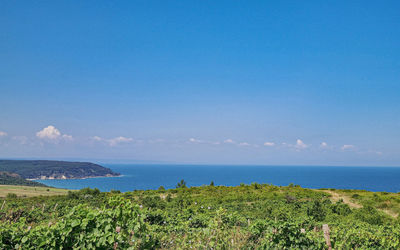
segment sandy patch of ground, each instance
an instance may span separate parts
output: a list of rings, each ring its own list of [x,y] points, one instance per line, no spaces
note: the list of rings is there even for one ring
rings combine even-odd
[[[336,202],[340,200],[341,198],[343,201],[343,203],[348,204],[350,207],[355,208],[362,208],[362,205],[359,204],[352,201],[351,200],[348,196],[343,195],[330,190],[320,190],[331,195],[330,199],[332,200],[330,201]]]
[[[331,195],[330,199],[331,199],[332,202],[336,202],[342,199],[344,203],[349,205],[350,207],[355,208],[362,208],[362,205],[359,204],[351,200],[351,198],[345,195],[329,190],[319,190]],[[390,210],[384,209],[377,209],[385,213],[390,216],[395,217],[395,218],[398,217],[398,214]]]

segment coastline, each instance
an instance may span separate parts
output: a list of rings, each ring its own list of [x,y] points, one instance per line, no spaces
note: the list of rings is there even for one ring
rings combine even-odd
[[[117,177],[121,177],[124,175],[119,174],[117,175],[110,175],[98,176],[94,176],[78,177],[68,178],[64,176],[60,178],[49,177],[39,178],[25,179],[28,180],[32,181],[41,180],[75,180],[80,179],[80,180],[96,178],[108,178]]]
[[[116,164],[108,167],[114,172],[119,173],[121,178],[105,178],[101,174],[94,176],[81,175],[82,178],[76,178],[65,181],[50,179],[35,181],[51,186],[55,186],[60,188],[79,189],[87,187],[96,187],[103,191],[109,191],[113,189],[123,192],[135,190],[156,190],[162,185],[165,189],[175,188],[176,184],[183,178],[189,186],[195,186],[208,185],[212,180],[216,185],[235,186],[241,183],[250,184],[253,182],[262,183],[268,183],[279,186],[286,186],[293,183],[302,187],[316,189],[322,188],[349,189],[365,190],[377,192],[400,192],[400,186],[398,179],[400,176],[400,168],[386,167],[369,167],[365,168],[355,167],[332,167],[318,166],[308,167],[300,166],[296,167],[276,166],[265,167],[251,166],[237,166],[229,169],[229,174],[226,166],[219,166],[205,165],[187,167],[183,165],[168,165],[168,167],[157,165],[120,165]],[[336,178],[329,178],[329,176],[335,176]]]

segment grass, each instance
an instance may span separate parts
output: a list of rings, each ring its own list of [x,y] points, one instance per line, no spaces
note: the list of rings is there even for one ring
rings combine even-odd
[[[0,185],[0,197],[5,197],[10,193],[16,194],[19,197],[30,197],[43,195],[41,196],[64,195],[68,194],[68,190],[67,189],[63,189],[44,187],[35,187],[25,186],[5,185]]]
[[[400,193],[378,192],[373,192],[362,190],[328,190],[324,189],[326,190],[321,190],[331,195],[330,199],[334,202],[341,200],[345,203],[354,208],[359,208],[365,206],[372,206],[378,209],[395,218],[399,216],[400,212]]]
[[[398,217],[400,213],[400,193],[375,192],[371,192],[363,190],[347,190],[325,189],[315,190],[316,191],[323,192],[329,195],[333,203],[341,200],[353,208],[359,208],[368,205],[372,206],[380,210],[393,217]],[[0,197],[6,197],[9,193],[15,194],[19,197],[50,196],[55,195],[66,195],[69,190],[56,188],[23,186],[9,185],[0,185]],[[160,199],[165,199],[167,194],[160,194]],[[171,197],[175,197],[176,195],[172,193]],[[191,194],[195,196],[197,194]]]

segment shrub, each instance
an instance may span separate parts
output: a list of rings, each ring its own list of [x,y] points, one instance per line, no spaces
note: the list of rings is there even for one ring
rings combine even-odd
[[[176,188],[187,188],[186,183],[183,179],[181,181],[177,183]]]
[[[326,214],[326,212],[322,205],[320,201],[316,200],[315,200],[310,208],[308,208],[307,212],[308,216],[309,216],[316,220],[317,221],[321,221],[325,218]]]
[[[384,220],[384,216],[377,210],[373,207],[369,205],[364,205],[364,207],[360,209],[357,209],[355,213],[355,218],[368,223],[372,225],[382,225]]]
[[[116,248],[117,245],[119,249],[136,248],[154,248],[156,243],[152,238],[146,237],[146,227],[139,210],[138,206],[120,198],[116,197],[110,199],[105,207],[100,210],[86,207],[83,205],[79,205],[73,208],[69,214],[65,216],[63,220],[59,221],[55,224],[50,226],[46,225],[36,227],[29,231],[22,237],[8,238],[8,234],[1,236],[1,242],[7,240],[17,248],[26,249],[73,249],[77,248],[84,249],[107,249]]]
[[[8,193],[6,196],[6,198],[11,199],[17,198],[17,194],[13,193]]]

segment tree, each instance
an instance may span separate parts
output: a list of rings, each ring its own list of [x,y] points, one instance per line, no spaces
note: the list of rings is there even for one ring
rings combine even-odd
[[[178,183],[176,186],[176,188],[186,188],[187,186],[186,187],[186,183],[183,179],[179,182]]]

